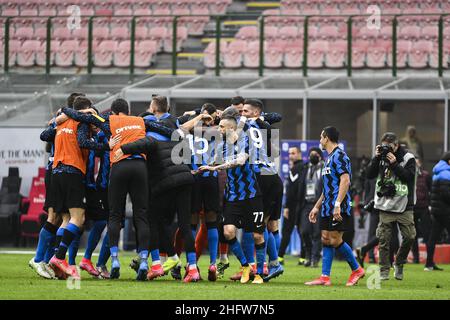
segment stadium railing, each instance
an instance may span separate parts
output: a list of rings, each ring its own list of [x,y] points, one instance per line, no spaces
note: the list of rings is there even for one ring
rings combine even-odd
[[[352,76],[352,44],[353,38],[352,27],[352,23],[356,17],[370,17],[370,14],[347,15],[328,15],[324,14],[320,15],[262,15],[258,18],[259,22],[259,63],[258,72],[259,76],[264,76],[264,33],[265,19],[272,17],[299,17],[304,18],[303,33],[303,59],[301,69],[304,77],[308,77],[308,50],[309,36],[308,31],[309,21],[314,18],[321,17],[336,17],[347,18],[347,52],[346,71],[348,76]],[[204,17],[204,15],[160,15],[110,16],[99,15],[95,16],[81,16],[81,18],[89,18],[88,27],[88,58],[87,73],[91,75],[93,67],[93,40],[94,19],[103,18],[131,18],[130,43],[130,60],[129,71],[130,75],[134,74],[135,68],[134,62],[135,56],[135,43],[136,19],[150,17],[169,17],[173,18],[172,29],[172,62],[171,70],[173,75],[177,75],[177,32],[178,20],[183,17]],[[397,77],[397,34],[398,18],[408,16],[430,16],[435,17],[439,16],[438,22],[438,66],[437,70],[439,77],[442,77],[444,69],[443,64],[444,17],[450,16],[450,14],[422,13],[408,14],[381,14],[380,17],[393,17],[392,30],[392,75]],[[231,18],[240,18],[248,16],[248,14],[228,14],[224,15],[214,15],[210,16],[215,22],[216,27],[215,32],[215,42],[216,46],[215,55],[215,75],[219,77],[221,72],[220,53],[220,44],[222,40],[222,21]],[[10,29],[11,23],[13,19],[36,18],[35,16],[19,16],[17,17],[6,17],[4,32],[4,73],[8,74],[10,69],[9,60],[9,51]],[[52,20],[61,17],[53,16],[47,17],[46,56],[45,73],[50,75],[51,69],[51,60]]]

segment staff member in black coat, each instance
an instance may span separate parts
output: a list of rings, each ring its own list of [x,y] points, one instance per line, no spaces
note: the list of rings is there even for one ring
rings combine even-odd
[[[284,263],[284,256],[287,246],[289,245],[291,234],[295,226],[298,225],[297,212],[298,198],[299,182],[303,171],[304,163],[303,165],[301,150],[297,147],[291,147],[289,150],[289,160],[292,164],[289,173],[289,177],[286,184],[286,199],[283,213],[284,221],[283,219],[282,237],[279,252],[279,259],[280,263]],[[301,237],[299,228],[298,227],[299,236]],[[301,253],[304,253],[303,248]]]
[[[436,270],[441,271],[442,269],[436,266],[433,260],[436,242],[445,228],[449,234],[450,232],[450,152],[447,152],[433,169],[433,177],[431,193],[431,210],[432,222],[431,233],[427,245],[427,259],[425,269],[425,271],[431,271]]]

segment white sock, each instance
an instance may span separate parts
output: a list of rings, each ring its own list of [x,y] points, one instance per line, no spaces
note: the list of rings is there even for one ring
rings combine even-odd
[[[161,260],[154,260],[156,261],[152,261],[152,266],[154,266],[160,264],[161,264]]]
[[[228,259],[228,258],[227,254],[220,254],[220,261],[227,261]]]
[[[160,256],[160,260],[162,264],[166,262],[168,258],[166,257],[168,256]]]
[[[279,264],[278,260],[273,260],[275,261],[269,261],[269,266],[277,266]]]
[[[179,260],[179,258],[177,254],[174,255],[170,257],[170,258],[174,260]]]
[[[195,264],[191,264],[193,265],[189,265],[189,270],[192,270],[197,269],[197,265]]]

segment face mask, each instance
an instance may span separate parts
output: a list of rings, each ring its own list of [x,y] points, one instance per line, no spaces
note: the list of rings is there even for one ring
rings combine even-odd
[[[314,165],[318,164],[319,161],[319,157],[316,155],[311,155],[309,159],[310,159],[310,162]]]

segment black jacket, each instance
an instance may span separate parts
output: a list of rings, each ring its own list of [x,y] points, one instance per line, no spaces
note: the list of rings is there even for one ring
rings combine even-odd
[[[147,153],[148,157],[147,159],[150,188],[153,197],[174,188],[186,185],[190,185],[194,183],[194,178],[189,167],[184,164],[175,164],[172,160],[172,150],[180,142],[174,141],[157,141],[151,137],[147,137],[134,142],[122,146],[122,151],[126,154]]]
[[[285,208],[287,208],[292,212],[296,210],[298,202],[298,194],[299,184],[300,178],[303,172],[303,160],[299,160],[294,162],[293,166],[290,170],[290,174],[287,179],[286,190],[286,195]]]
[[[431,208],[431,214],[436,215],[443,216],[445,215],[450,216],[450,166],[443,159],[433,168],[433,180],[431,190],[430,204]]]
[[[308,169],[310,162],[307,162],[304,166],[299,180],[298,197],[297,195],[298,201],[298,210],[301,210],[306,204],[306,181],[307,177]],[[319,183],[319,188],[316,201],[318,200],[323,191],[323,182]],[[323,169],[323,161],[317,165],[321,164]]]
[[[401,146],[399,146],[398,151],[394,154],[397,160],[394,164],[390,165],[390,168],[393,172],[403,183],[407,184],[408,188],[408,202],[406,210],[412,210],[414,206],[414,202],[416,171],[416,163],[414,158],[409,160],[404,167],[400,166],[401,161],[402,162],[407,150]],[[382,169],[380,165],[381,156],[375,156],[370,162],[367,169],[367,179],[374,179],[382,175]]]
[[[430,202],[431,210],[431,214],[436,215],[450,215],[450,181],[446,180],[437,180],[433,181],[432,185]]]

